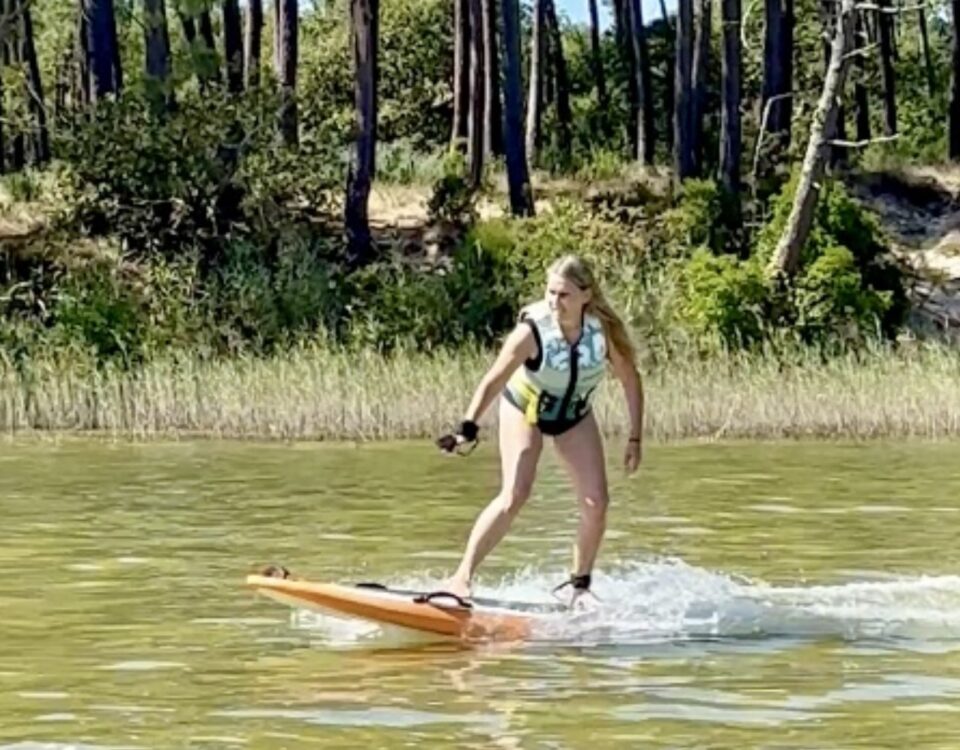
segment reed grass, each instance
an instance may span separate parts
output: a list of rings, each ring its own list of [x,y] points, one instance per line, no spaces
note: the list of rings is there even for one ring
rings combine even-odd
[[[171,355],[130,371],[94,365],[79,358],[35,360],[17,365],[0,359],[0,430],[12,435],[38,431],[98,433],[131,438],[200,436],[239,438],[313,440],[372,440],[434,437],[456,423],[493,354],[477,350],[435,354],[407,351],[385,357],[370,351],[349,353],[318,345],[306,345],[280,356],[208,361],[189,355]],[[651,439],[820,437],[825,438],[942,438],[960,435],[960,352],[936,345],[878,346],[827,358],[812,350],[751,353],[728,351],[705,357],[690,351],[645,366],[646,432]],[[623,433],[629,425],[618,386],[609,378],[598,395],[597,410],[603,429],[609,434]],[[491,427],[497,410],[491,409],[483,423]]]

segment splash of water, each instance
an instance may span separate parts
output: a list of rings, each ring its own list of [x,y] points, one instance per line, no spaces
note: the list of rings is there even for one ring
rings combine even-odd
[[[543,617],[535,630],[536,640],[573,643],[620,644],[699,639],[791,638],[795,639],[840,638],[849,640],[902,639],[913,641],[960,641],[960,576],[930,576],[807,586],[773,586],[695,567],[674,558],[626,562],[595,575],[594,589],[601,598],[580,611]],[[557,581],[556,573],[526,569],[493,584],[477,586],[476,596],[524,602],[553,602],[550,592]],[[302,613],[297,615],[297,625],[324,632],[326,637],[342,643],[370,641],[383,635],[376,625]],[[420,578],[389,582],[398,587],[430,590],[437,582]]]

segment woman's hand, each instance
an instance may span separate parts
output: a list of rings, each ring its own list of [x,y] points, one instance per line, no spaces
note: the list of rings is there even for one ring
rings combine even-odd
[[[642,459],[642,443],[638,440],[634,439],[630,439],[627,443],[624,454],[624,468],[628,474],[632,474],[636,472]]]

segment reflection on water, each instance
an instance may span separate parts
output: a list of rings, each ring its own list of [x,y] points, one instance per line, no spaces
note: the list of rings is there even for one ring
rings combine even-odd
[[[488,445],[468,460],[441,460],[424,443],[358,446],[209,443],[133,445],[70,441],[0,445],[0,568],[0,750],[257,747],[262,748],[437,746],[463,748],[690,747],[957,747],[960,743],[960,522],[960,464],[957,445],[905,444],[694,445],[652,449],[640,478],[625,481],[612,466],[614,506],[595,586],[602,602],[592,612],[544,619],[531,643],[463,648],[353,621],[295,612],[252,595],[241,586],[244,573],[268,561],[320,579],[381,581],[404,586],[432,585],[451,570],[476,511],[496,489],[497,457]],[[484,568],[477,594],[538,601],[566,574],[576,516],[566,480],[548,457],[540,484],[512,534]]]

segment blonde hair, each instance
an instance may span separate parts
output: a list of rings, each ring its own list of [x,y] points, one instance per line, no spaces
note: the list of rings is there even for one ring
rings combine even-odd
[[[589,264],[582,258],[574,254],[569,254],[559,258],[548,267],[548,274],[556,275],[574,284],[582,290],[590,292],[591,299],[586,306],[586,311],[596,316],[601,322],[606,337],[619,354],[631,362],[636,361],[636,350],[623,320],[606,299]]]

